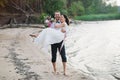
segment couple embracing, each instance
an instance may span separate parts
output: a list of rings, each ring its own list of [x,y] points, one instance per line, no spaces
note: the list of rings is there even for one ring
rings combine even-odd
[[[51,28],[47,28],[45,29],[37,35],[32,34],[29,36],[36,37],[34,41],[36,43],[42,47],[46,47],[50,45],[51,45],[51,51],[52,59],[51,59],[53,67],[54,73],[57,74],[56,66],[56,62],[57,50],[58,50],[61,56],[63,64],[63,71],[65,76],[66,74],[66,63],[67,61],[65,48],[64,44],[64,40],[66,36],[68,30],[69,20],[66,15],[61,15],[59,11],[56,11],[54,15],[55,19],[55,20],[50,27]]]

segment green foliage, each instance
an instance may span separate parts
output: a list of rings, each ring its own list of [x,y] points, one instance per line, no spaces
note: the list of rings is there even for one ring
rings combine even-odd
[[[66,8],[64,7],[66,6],[64,1],[63,3],[63,0],[44,0],[45,5],[44,6],[44,11],[49,14],[52,14],[53,15],[55,11],[59,10],[60,11],[61,11]]]
[[[69,10],[69,15],[73,16],[80,15],[84,14],[84,7],[83,7],[81,2],[79,1],[77,2],[73,2],[68,10]]]
[[[117,12],[117,7],[116,6],[112,6],[110,5],[112,4],[108,5],[104,2],[102,1],[104,0],[81,0],[85,9],[85,14],[98,14],[109,13],[113,13]]]
[[[109,5],[104,9],[106,10],[105,13],[117,13],[118,11],[118,7],[117,6],[113,6]]]
[[[46,13],[42,13],[39,18],[38,17],[37,23],[42,23],[43,24],[47,15]]]
[[[79,0],[82,2],[83,6],[85,9],[85,13],[87,13],[87,10],[90,5],[91,7],[91,4],[95,1],[93,0]]]
[[[68,13],[67,9],[62,9],[61,12],[63,14],[68,15]]]
[[[89,21],[102,20],[109,20],[120,19],[120,14],[98,14],[94,15],[96,14],[92,14],[90,15],[86,15],[80,16],[76,16],[75,19],[80,20]]]
[[[32,23],[41,24],[39,23],[44,24],[44,22],[46,18],[47,14],[43,13],[38,17],[34,16],[32,18]]]

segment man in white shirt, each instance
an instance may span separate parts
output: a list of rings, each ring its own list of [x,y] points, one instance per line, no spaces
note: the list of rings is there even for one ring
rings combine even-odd
[[[63,64],[63,67],[64,75],[66,75],[66,64],[67,60],[66,55],[65,48],[64,44],[63,47],[62,45],[63,41],[63,39],[60,43],[56,43],[51,45],[51,49],[52,59],[51,60],[53,65],[54,73],[56,74],[57,73],[56,66],[56,60],[57,56],[56,58],[57,54],[57,51],[58,49],[61,56]],[[61,23],[60,20],[59,20],[61,15],[59,11],[56,11],[55,14],[54,18],[55,16],[55,24],[58,23],[60,24]],[[66,32],[64,30],[61,32]],[[53,25],[52,28],[54,27]],[[62,48],[60,47],[62,46]]]

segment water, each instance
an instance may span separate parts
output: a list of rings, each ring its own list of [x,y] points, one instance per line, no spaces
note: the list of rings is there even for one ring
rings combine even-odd
[[[115,20],[111,21],[107,21],[89,22],[82,22],[82,24],[73,25],[73,24],[69,27],[70,29],[69,33],[66,39],[66,46],[68,58],[68,63],[74,67],[76,69],[86,73],[94,77],[95,79],[96,80],[120,80],[119,77],[120,79],[120,20]]]

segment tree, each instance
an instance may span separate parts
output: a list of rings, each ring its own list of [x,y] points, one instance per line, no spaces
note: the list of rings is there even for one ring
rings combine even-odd
[[[87,10],[86,14],[94,14],[101,13],[101,10],[105,7],[105,3],[104,5],[102,0],[92,0],[91,4],[88,6],[86,10]]]
[[[43,8],[45,13],[52,14],[53,15],[56,10],[63,11],[61,10],[65,9],[66,6],[64,2],[62,1],[64,0],[44,0]]]
[[[80,15],[84,14],[84,7],[83,7],[81,2],[79,1],[75,2],[73,2],[70,7],[69,10],[69,15],[75,16],[77,15],[81,16]]]
[[[111,13],[112,11],[112,13],[117,11],[117,7],[115,6],[111,6],[111,4],[107,5],[105,1],[107,0],[81,0],[81,1],[83,4],[85,10],[85,14],[94,14],[107,13]]]
[[[82,3],[84,7],[86,15],[88,13],[88,9],[91,4],[92,4],[93,0],[80,0]]]
[[[7,2],[7,0],[0,0],[0,7],[5,7],[5,6]]]

